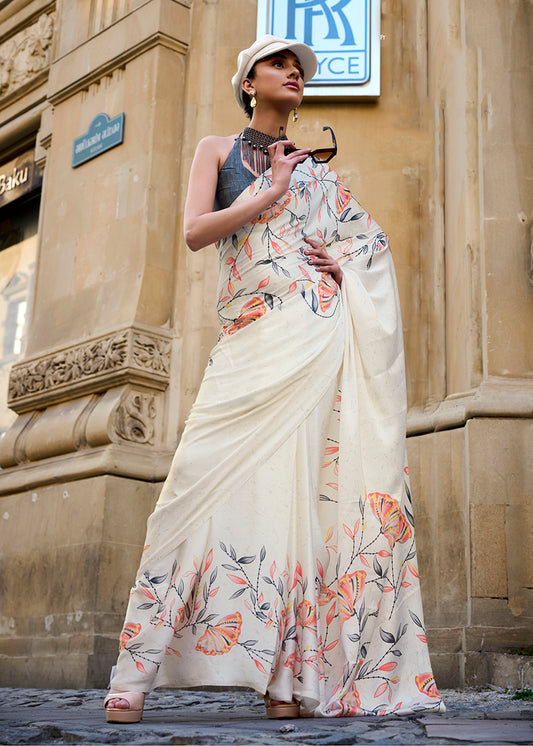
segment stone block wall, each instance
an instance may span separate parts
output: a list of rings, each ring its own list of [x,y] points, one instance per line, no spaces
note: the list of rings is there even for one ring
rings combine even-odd
[[[474,685],[490,681],[496,670],[490,663],[493,654],[531,646],[533,623],[531,556],[532,475],[531,465],[524,464],[523,456],[533,440],[533,421],[526,419],[472,418],[464,427],[408,438],[408,448],[413,494],[417,496],[415,517],[426,621],[436,678],[443,686]]]
[[[29,687],[40,685],[60,688],[81,686],[84,682],[103,685],[109,677],[110,663],[117,655],[116,633],[123,621],[125,593],[132,582],[132,568],[137,564],[144,540],[145,522],[157,498],[159,488],[153,483],[107,475],[43,486],[2,498],[2,611],[0,637],[1,676],[3,685]]]

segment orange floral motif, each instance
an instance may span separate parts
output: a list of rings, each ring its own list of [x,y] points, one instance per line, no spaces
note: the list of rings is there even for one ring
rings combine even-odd
[[[233,334],[244,327],[255,321],[265,314],[267,309],[265,304],[260,297],[254,297],[244,305],[239,317],[234,321],[233,325],[229,328],[228,333]]]
[[[354,573],[342,576],[338,581],[339,615],[342,626],[346,620],[352,616],[355,604],[360,596],[363,589],[366,572],[359,570]]]
[[[292,195],[288,194],[283,201],[279,201],[270,206],[269,208],[251,221],[252,224],[260,223],[261,224],[266,223],[273,219],[278,217],[284,210],[291,200],[291,196]]]
[[[227,653],[238,641],[242,624],[242,617],[239,611],[224,618],[217,625],[208,627],[204,634],[203,633],[194,649],[207,655],[221,655]]]
[[[348,188],[339,179],[337,182],[337,190],[335,196],[336,208],[337,214],[341,214],[346,207],[349,203],[352,196]]]
[[[355,680],[347,691],[339,700],[342,707],[342,711],[341,716],[355,716],[365,714],[361,708],[361,703],[359,694],[357,690]]]
[[[296,615],[297,625],[303,627],[310,627],[316,631],[317,627],[317,617],[315,608],[308,600],[303,600],[298,606]]]
[[[441,699],[438,691],[436,685],[433,675],[431,673],[427,673],[419,676],[415,676],[415,682],[418,689],[421,693],[425,694],[430,697]]]
[[[301,654],[299,648],[296,648],[295,651],[290,654],[284,664],[284,667],[290,668],[294,672],[298,672],[301,670],[302,660]]]
[[[324,273],[319,280],[317,288],[320,308],[322,312],[326,312],[331,304],[331,303],[336,296],[338,291],[338,285],[331,275]]]
[[[179,622],[180,624],[184,623],[187,617],[187,609],[185,606],[181,606],[176,610],[175,627],[176,628]]]
[[[120,652],[124,649],[129,641],[140,633],[141,629],[141,624],[126,623],[121,633],[120,638]]]
[[[322,584],[320,592],[319,601],[320,606],[326,605],[336,597],[335,592],[324,584]]]
[[[391,549],[396,542],[403,543],[413,536],[410,527],[400,508],[398,501],[387,494],[371,493],[367,496],[370,499],[372,510],[380,522],[382,531],[389,542]]]

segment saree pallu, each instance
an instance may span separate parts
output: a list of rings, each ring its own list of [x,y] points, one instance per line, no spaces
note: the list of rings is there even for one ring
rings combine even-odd
[[[395,275],[386,235],[360,205],[330,167],[307,160],[295,169],[289,190],[279,202],[218,245],[220,264],[218,303],[221,330],[162,492],[148,525],[146,546],[128,606],[113,689],[147,691],[158,686],[248,686],[282,701],[300,700],[303,712],[326,717],[444,710],[431,670],[421,607],[412,509],[405,455],[406,399],[402,331]],[[307,263],[305,236],[322,243],[343,267],[342,287]],[[267,171],[236,199],[248,199],[271,182]]]

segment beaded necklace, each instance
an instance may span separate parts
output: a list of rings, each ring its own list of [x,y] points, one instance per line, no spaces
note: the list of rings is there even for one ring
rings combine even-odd
[[[250,127],[246,127],[241,134],[241,158],[243,162],[247,164],[252,172],[258,175],[270,168],[270,159],[268,151],[268,147],[279,140],[288,140],[287,136],[283,135],[281,138],[268,135]]]

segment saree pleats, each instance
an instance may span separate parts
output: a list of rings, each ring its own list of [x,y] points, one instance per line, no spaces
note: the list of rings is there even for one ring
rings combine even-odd
[[[421,606],[412,510],[405,456],[406,398],[401,319],[393,264],[386,236],[328,166],[314,166],[310,159],[296,169],[286,197],[219,245],[220,273],[218,296],[221,336],[211,355],[200,390],[154,513],[149,520],[145,550],[127,612],[113,689],[148,691],[157,686],[248,686],[286,702],[296,696],[305,712],[328,717],[444,709],[431,672]],[[304,236],[322,242],[343,267],[342,289],[306,262]],[[237,199],[245,199],[269,183],[268,171]]]

